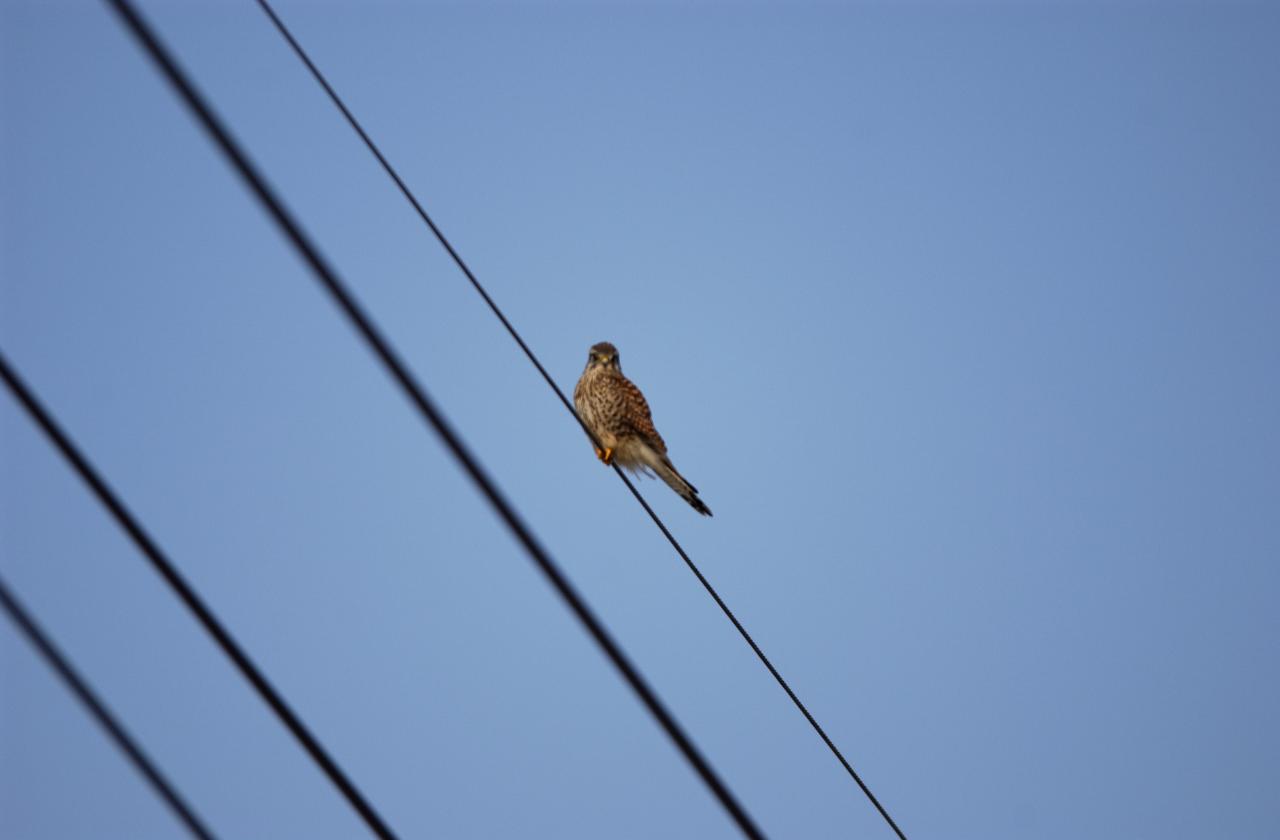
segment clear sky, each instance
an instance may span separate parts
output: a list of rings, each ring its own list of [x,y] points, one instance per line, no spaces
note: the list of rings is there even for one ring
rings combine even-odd
[[[911,838],[1265,838],[1280,824],[1280,438],[1280,12],[1275,4],[554,5],[283,3],[278,8],[564,389],[572,388],[592,343],[609,339],[648,398],[673,458],[717,515],[705,520],[655,481],[640,487]],[[732,838],[731,824],[404,400],[103,4],[4,0],[0,4],[0,345],[401,837]],[[614,476],[252,2],[147,3],[144,9],[499,483],[770,836],[887,838],[892,835]],[[222,837],[365,837],[362,826],[11,400],[0,393],[0,571]],[[10,626],[0,620],[0,836],[26,839],[183,837],[183,829]]]

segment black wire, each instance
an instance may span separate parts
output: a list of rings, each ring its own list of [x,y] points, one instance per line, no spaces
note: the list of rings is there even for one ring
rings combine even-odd
[[[32,418],[94,493],[174,592],[183,602],[317,764],[337,787],[374,833],[384,840],[395,840],[395,836],[342,770],[326,751],[190,585],[102,477],[86,459],[48,411],[43,406],[0,351],[0,377]]]
[[[193,835],[204,840],[213,840],[214,836],[138,743],[98,697],[88,683],[74,668],[53,641],[42,630],[0,576],[0,603],[13,621],[77,698],[88,710]]]
[[[421,414],[439,436],[541,570],[747,837],[758,838],[763,834],[604,627],[525,524],[420,385],[278,197],[154,33],[127,0],[106,0],[117,12],[245,182],[310,267],[319,283],[323,286]]]
[[[577,414],[572,404],[443,233],[286,26],[266,0],[256,0],[260,6],[362,140],[401,192],[465,275],[472,285],[597,448],[601,448],[598,439]],[[904,833],[764,653],[619,466],[615,463],[614,470],[686,564],[844,768],[899,838],[906,840]]]

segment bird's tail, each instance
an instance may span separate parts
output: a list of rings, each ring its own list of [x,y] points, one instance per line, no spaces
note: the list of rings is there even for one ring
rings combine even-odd
[[[712,512],[706,504],[699,498],[697,489],[682,476],[665,456],[659,456],[652,462],[652,467],[659,477],[699,513],[708,516],[712,516]]]

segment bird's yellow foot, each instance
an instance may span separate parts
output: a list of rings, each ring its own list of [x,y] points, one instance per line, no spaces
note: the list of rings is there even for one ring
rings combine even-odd
[[[603,450],[598,448],[595,450],[598,458],[606,465],[610,465],[612,460],[614,449],[606,447]]]

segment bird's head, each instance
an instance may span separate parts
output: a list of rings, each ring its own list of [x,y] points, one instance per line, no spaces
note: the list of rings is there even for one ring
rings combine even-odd
[[[601,341],[590,348],[587,366],[588,370],[599,368],[603,369],[608,368],[620,370],[618,350],[610,343]]]

